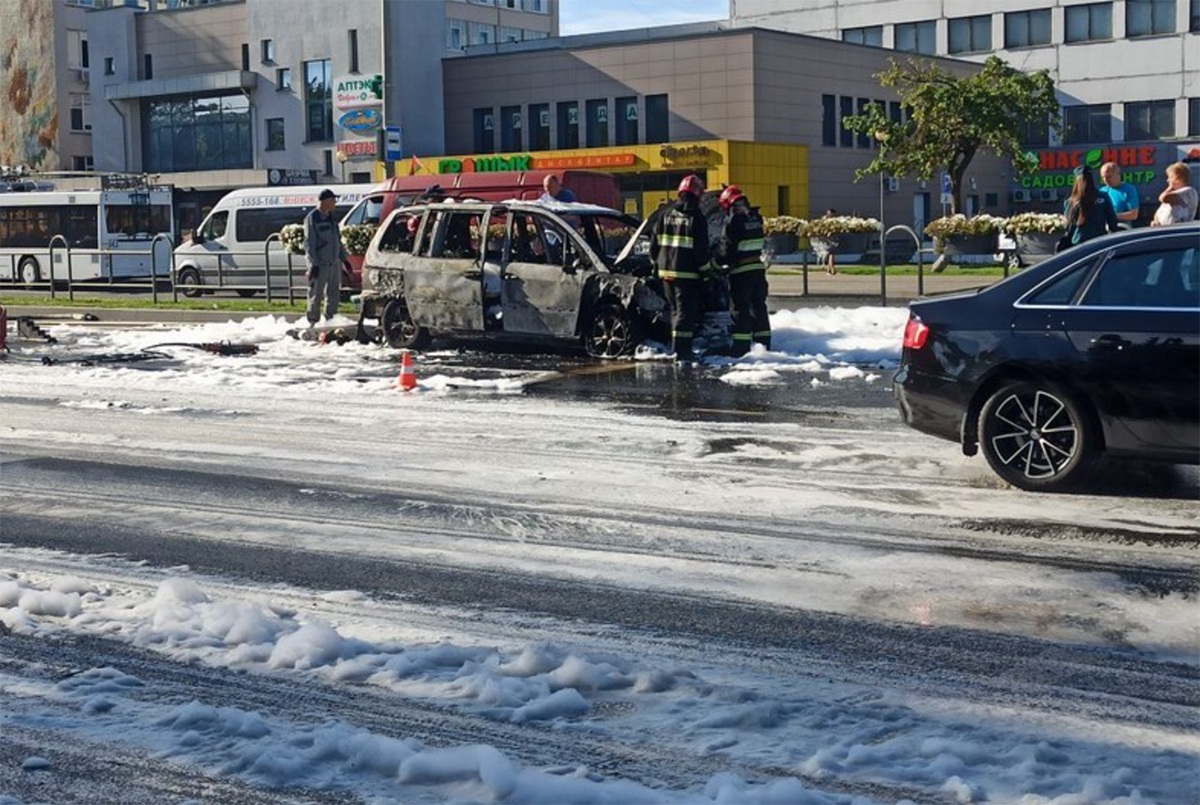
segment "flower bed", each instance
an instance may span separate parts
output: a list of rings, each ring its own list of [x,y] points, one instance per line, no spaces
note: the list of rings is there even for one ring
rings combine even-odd
[[[358,256],[365,254],[376,231],[377,227],[369,224],[345,226],[341,230],[342,243],[350,254]]]
[[[1066,231],[1067,226],[1065,217],[1061,214],[1027,213],[1021,213],[1005,220],[1003,226],[1004,231],[1013,236],[1032,234],[1060,235]]]
[[[293,254],[301,255],[305,253],[305,237],[304,226],[301,224],[290,224],[283,227],[280,231],[280,239],[285,249]]]
[[[925,228],[925,234],[935,238],[935,248],[939,253],[949,256],[968,256],[991,255],[997,251],[997,240],[999,232],[1005,223],[1005,219],[985,214],[980,214],[969,218],[961,214],[932,220]]]

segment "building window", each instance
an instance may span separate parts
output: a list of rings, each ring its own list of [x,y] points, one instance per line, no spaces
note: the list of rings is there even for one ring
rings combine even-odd
[[[548,103],[529,105],[528,118],[530,130],[530,149],[538,151],[550,150],[550,134],[551,128],[550,107]]]
[[[114,57],[105,57],[104,62],[104,74],[107,76],[115,75],[115,70]]]
[[[1200,0],[1191,0],[1190,5],[1190,11],[1189,32],[1200,32]]]
[[[523,151],[522,122],[521,106],[506,106],[501,108],[501,152]]]
[[[1049,143],[1049,124],[1048,120],[1044,119],[1039,121],[1035,120],[1031,121],[1026,121],[1024,133],[1022,137],[1022,143],[1026,148],[1041,147],[1046,147]]]
[[[1064,144],[1107,143],[1111,141],[1111,104],[1088,106],[1073,106],[1064,108]]]
[[[842,42],[866,45],[877,47],[882,47],[883,35],[883,26],[869,26],[858,28],[849,28],[842,31]]]
[[[357,29],[349,29],[348,33],[349,45],[349,72],[356,73],[360,72],[359,63],[359,51],[358,34]]]
[[[557,103],[557,110],[558,136],[557,149],[571,149],[578,148],[580,144],[579,129],[579,106],[577,101]]]
[[[333,149],[325,149],[323,152],[324,175],[329,176],[333,175]]]
[[[840,114],[839,118],[840,140],[841,147],[853,147],[855,140],[854,132],[844,127],[845,119],[854,115],[854,98],[843,96],[840,99]]]
[[[856,145],[860,148],[870,148],[872,144],[870,136],[865,132],[858,132],[856,135]],[[858,98],[857,103],[857,114],[861,116],[867,114],[871,101],[866,98]]]
[[[1065,7],[1065,20],[1066,26],[1065,41],[1069,43],[1112,39],[1112,3],[1095,3],[1093,4]]]
[[[68,30],[68,68],[77,70],[88,68],[88,48],[86,31],[78,30]]]
[[[211,97],[173,97],[146,99],[142,101],[143,169],[152,172],[162,172],[249,168],[253,162],[250,107],[248,99],[240,93]]]
[[[1200,98],[1192,98],[1188,100],[1188,137],[1200,136]]]
[[[1005,13],[1004,19],[1005,25],[1005,47],[1009,49],[1049,45],[1051,41],[1051,13],[1049,9]]]
[[[836,96],[825,94],[822,98],[822,107],[823,111],[822,122],[822,145],[827,146],[836,146],[838,121]]]
[[[70,130],[77,133],[88,132],[92,130],[90,115],[90,95],[82,93],[71,93],[70,98],[70,105],[69,116]]]
[[[144,54],[143,59],[143,74],[142,78],[145,80],[151,80],[153,77],[153,62],[151,54]]]
[[[1126,36],[1135,37],[1174,33],[1176,29],[1176,0],[1126,0]]]
[[[304,62],[305,98],[307,142],[329,142],[333,140],[331,64],[330,59]]]
[[[474,151],[478,153],[491,153],[495,150],[494,137],[494,116],[491,108],[480,108],[473,111]]]
[[[1158,100],[1125,104],[1125,141],[1169,139],[1175,137],[1175,100]]]
[[[615,107],[615,145],[633,145],[638,143],[638,122],[639,116],[637,99],[634,95],[626,97],[617,97]]]
[[[241,44],[241,53],[242,71],[249,72],[251,68],[250,59],[250,48],[249,44]]]
[[[291,91],[291,73],[290,68],[279,68],[276,72],[276,83],[278,91]]]
[[[902,104],[898,101],[890,101],[888,107],[888,115],[890,122],[898,125],[904,123],[903,111]]]
[[[273,41],[272,39],[263,39],[261,42],[261,59],[264,64],[273,64],[275,57],[275,51]]]
[[[645,112],[646,120],[645,143],[654,144],[669,142],[669,124],[668,95],[664,94],[650,95],[645,97]]]
[[[933,20],[920,22],[899,24],[895,25],[895,50],[930,55],[936,54],[936,24]]]
[[[594,99],[586,101],[587,123],[587,130],[586,137],[587,147],[605,147],[609,145],[609,112],[607,99]]]
[[[462,50],[465,45],[465,35],[466,25],[465,21],[457,19],[447,19],[447,32],[446,47],[450,50]]]
[[[547,0],[524,0],[524,4],[525,10],[537,13],[548,13]]]
[[[472,22],[469,24],[470,36],[470,43],[474,45],[487,44],[491,44],[495,42],[496,38],[496,26],[491,24],[485,24]]]
[[[499,36],[499,41],[507,43],[522,41],[521,29],[507,26],[501,26]]]
[[[523,36],[526,41],[546,39],[549,35],[547,31],[527,30],[529,29],[523,31]]]
[[[74,171],[79,171],[81,172],[94,170],[93,156],[74,156],[72,159],[72,167]]]
[[[948,21],[949,35],[949,42],[948,49],[950,53],[960,53],[983,52],[992,50],[992,21],[990,15],[977,16],[953,19]]]
[[[286,150],[284,118],[270,118],[265,121],[266,125],[266,151],[272,151]]]

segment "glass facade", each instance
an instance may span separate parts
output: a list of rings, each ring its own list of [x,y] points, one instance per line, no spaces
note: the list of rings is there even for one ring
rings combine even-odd
[[[333,137],[332,93],[331,60],[321,60],[304,62],[305,102],[307,129],[306,142],[331,142]]]
[[[521,106],[503,106],[500,114],[501,124],[501,151],[506,152],[523,150],[522,123]]]
[[[1139,140],[1167,139],[1175,137],[1175,100],[1159,100],[1154,101],[1125,104],[1125,141]]]
[[[534,104],[529,106],[528,118],[530,131],[530,145],[532,150],[541,151],[550,149],[550,136],[551,128],[550,107],[548,103]]]
[[[246,96],[237,94],[198,98],[187,97],[147,99],[142,101],[143,169],[152,172],[167,172],[246,168],[253,166],[250,106]]]
[[[609,134],[608,105],[607,99],[594,99],[586,101],[587,123],[587,132],[586,137],[587,147],[603,147],[608,146],[610,141]]]
[[[632,145],[638,143],[638,107],[636,95],[627,97],[617,97],[616,102],[616,111],[615,132],[617,145]]]
[[[578,148],[580,144],[579,131],[579,102],[572,101],[557,103],[558,131],[558,139],[557,148],[564,149]]]
[[[491,108],[481,108],[473,110],[474,149],[476,153],[491,153],[495,150],[494,135],[494,116]]]
[[[1111,104],[1101,104],[1102,105],[1064,107],[1063,114],[1065,128],[1064,135],[1064,144],[1106,143],[1112,141]]]
[[[650,95],[645,97],[646,124],[646,144],[652,144],[669,142],[668,94]]]

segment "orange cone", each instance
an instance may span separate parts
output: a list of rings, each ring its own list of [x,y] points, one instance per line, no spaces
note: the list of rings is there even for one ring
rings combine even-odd
[[[403,350],[402,354],[401,369],[398,381],[399,388],[403,391],[410,391],[416,388],[418,384],[414,369],[412,354],[409,350]]]

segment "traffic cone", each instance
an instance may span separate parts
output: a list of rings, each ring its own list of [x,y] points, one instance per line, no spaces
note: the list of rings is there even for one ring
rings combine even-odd
[[[410,391],[416,388],[418,384],[414,369],[412,354],[409,350],[402,350],[401,370],[398,380],[399,389],[403,391]]]

